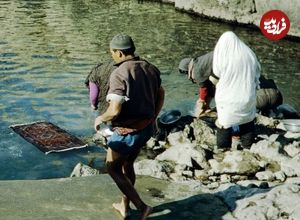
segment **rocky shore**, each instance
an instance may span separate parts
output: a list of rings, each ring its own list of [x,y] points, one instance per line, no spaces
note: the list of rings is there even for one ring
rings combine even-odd
[[[218,20],[246,25],[252,25],[259,28],[261,18],[264,13],[270,10],[275,10],[273,9],[281,10],[287,14],[290,20],[291,24],[290,30],[288,34],[290,38],[299,40],[300,36],[300,26],[298,25],[300,21],[300,16],[298,15],[300,10],[300,4],[298,0],[279,0],[275,1],[269,0],[215,0],[208,1],[204,0],[161,0],[162,2],[174,4],[174,7],[179,10],[213,19]]]
[[[300,219],[299,207],[300,201],[300,133],[293,133],[286,130],[281,120],[257,114],[256,121],[256,140],[249,150],[241,148],[238,143],[233,143],[232,148],[224,151],[217,149],[215,145],[216,141],[214,122],[215,116],[198,119],[188,116],[183,117],[175,124],[170,127],[160,127],[160,136],[149,140],[143,153],[135,164],[136,174],[144,176],[148,176],[167,181],[165,184],[171,183],[186,184],[191,186],[189,195],[200,195],[204,194],[213,195],[213,199],[218,198],[219,202],[215,209],[223,213],[222,216],[213,216],[206,219]],[[95,170],[85,165],[79,164],[70,176],[86,176],[98,174]],[[94,138],[102,144],[104,140],[97,133]],[[163,196],[165,192],[161,192]]]

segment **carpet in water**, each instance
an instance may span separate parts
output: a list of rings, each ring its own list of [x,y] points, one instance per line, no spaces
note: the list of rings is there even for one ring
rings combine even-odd
[[[78,138],[57,126],[49,122],[39,121],[40,122],[35,122],[27,124],[22,124],[14,125],[10,126],[16,133],[35,146],[43,152],[47,154],[53,152],[61,152],[76,149],[82,148],[88,146],[85,144]]]

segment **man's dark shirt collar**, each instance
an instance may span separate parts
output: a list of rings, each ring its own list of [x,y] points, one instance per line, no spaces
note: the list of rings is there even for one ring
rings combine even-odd
[[[136,56],[130,59],[125,60],[119,63],[114,64],[114,66],[118,66],[117,67],[121,65],[123,63],[128,62],[126,61],[131,61],[140,60],[140,57],[138,56]]]

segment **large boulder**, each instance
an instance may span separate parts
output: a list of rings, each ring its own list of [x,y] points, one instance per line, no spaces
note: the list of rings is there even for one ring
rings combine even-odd
[[[188,167],[192,167],[195,165],[192,163],[196,163],[199,166],[204,169],[208,168],[208,165],[206,161],[205,153],[204,149],[196,149],[195,144],[189,143],[181,143],[183,144],[178,144],[171,147],[166,150],[155,158],[156,160],[163,161],[170,161],[174,163],[175,164],[179,164],[184,165]]]
[[[256,173],[260,168],[260,163],[259,158],[258,158],[253,154],[248,151],[226,151],[223,160],[219,161],[215,159],[213,159],[209,160],[209,165],[210,163],[212,173],[219,174],[223,174],[225,173],[230,174],[247,175],[251,175]]]
[[[192,129],[192,132],[195,139],[196,144],[200,145],[203,144],[204,144],[211,147],[211,150],[213,150],[213,148],[216,144],[216,139],[215,130],[210,127],[207,122],[204,121],[199,119],[196,119],[191,123],[190,128],[188,127],[185,129]]]

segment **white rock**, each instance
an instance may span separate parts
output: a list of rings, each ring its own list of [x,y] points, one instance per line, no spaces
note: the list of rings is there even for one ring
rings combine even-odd
[[[286,176],[284,172],[282,171],[278,171],[274,173],[275,179],[280,181],[283,182],[286,180]]]
[[[180,174],[180,176],[185,169],[186,171],[187,166],[184,164],[177,164],[176,166],[175,164],[174,171],[174,172]]]
[[[192,178],[193,176],[193,172],[191,171],[186,170],[182,172],[182,175],[188,177]]]
[[[299,133],[294,133],[289,131],[285,133],[287,134],[284,135],[284,137],[288,138],[292,139],[291,138],[295,139],[299,139],[300,137],[300,133],[298,132]]]
[[[177,164],[182,164],[187,166],[192,167],[192,163],[190,154],[188,154],[193,148],[188,144],[184,144],[180,146],[179,147],[173,146],[169,148],[165,151],[156,157],[155,159],[161,161],[171,161],[176,163]]]
[[[259,172],[255,174],[255,175],[258,180],[265,181],[273,181],[275,177],[273,173],[274,172],[268,171],[261,171],[263,172]]]
[[[74,168],[70,176],[71,177],[77,177],[92,176],[100,174],[98,173],[100,172],[96,169],[90,167],[90,166],[82,164],[83,163],[78,163]]]
[[[300,204],[299,206],[300,199],[299,186],[295,184],[286,184],[282,185],[279,185],[260,192],[259,191],[251,196],[239,197],[236,201],[236,205],[233,214],[237,219],[295,219],[299,219],[300,215],[300,210],[299,212]]]
[[[285,182],[285,183],[290,184],[296,184],[300,185],[300,177],[294,177],[290,178],[287,178]]]
[[[147,141],[146,146],[148,149],[153,149],[154,148],[156,143],[156,139],[152,137]]]
[[[276,141],[279,136],[279,134],[273,134],[269,136],[269,142],[271,143]]]
[[[284,149],[287,154],[291,157],[295,157],[298,153],[299,155],[300,149],[299,142],[300,144],[300,142],[294,141],[294,142],[288,145],[284,146]]]
[[[272,118],[264,116],[260,114],[256,114],[256,123],[259,124],[260,124],[267,127],[274,128],[275,128],[278,123],[279,123],[278,120],[276,120]]]
[[[166,141],[158,141],[159,145],[164,146],[166,146]]]
[[[300,177],[300,154],[298,154],[298,155],[291,159],[286,159],[281,161],[280,166],[281,166],[281,170],[289,177],[298,176]]]
[[[194,172],[194,176],[199,179],[204,179],[208,178],[208,173],[206,171],[202,170],[195,170]]]
[[[172,146],[162,153],[156,157],[157,160],[162,161],[171,161],[175,163],[176,164],[181,164],[185,165],[189,167],[193,167],[192,160],[193,159],[197,164],[203,168],[207,168],[208,166],[206,161],[205,154],[204,150],[197,150],[195,149],[195,145],[191,143],[183,143],[185,144],[175,145],[177,146]]]
[[[269,163],[263,160],[261,160],[259,161],[259,165],[261,168],[265,168],[267,165]]]
[[[208,179],[213,182],[217,182],[218,181],[218,177],[216,176],[209,176]]]
[[[178,132],[170,133],[167,137],[167,142],[168,142],[170,146],[175,146],[185,143],[191,143],[191,141],[185,137],[184,136],[182,131],[180,131]]]
[[[207,188],[212,189],[218,188],[220,185],[218,182],[213,182],[209,184],[208,183]]]
[[[232,175],[231,178],[232,181],[243,181],[248,179],[248,177],[244,175]]]
[[[186,177],[185,177],[181,175],[179,175],[175,173],[171,173],[169,177],[171,177],[169,178],[176,182],[181,182],[186,180]]]
[[[275,161],[279,162],[282,160],[287,159],[287,157],[283,155],[279,152],[281,147],[281,144],[278,142],[271,142],[268,140],[263,140],[253,144],[252,145],[250,151],[252,153],[257,154],[263,158],[265,158],[271,161]],[[273,136],[273,138],[271,139],[273,139],[277,136]]]
[[[137,175],[146,175],[151,176],[157,178],[164,179],[168,179],[168,177],[166,173],[166,169],[164,168],[163,164],[158,161],[154,160],[145,159],[134,163],[134,168]]]
[[[220,182],[223,183],[230,183],[231,179],[230,175],[224,174],[223,173],[220,177]]]
[[[276,129],[280,129],[281,130],[286,131],[286,129],[283,123],[281,121],[276,127]]]
[[[234,152],[227,151],[225,154],[224,159],[220,162],[214,159],[212,159],[208,161],[214,173],[220,174],[225,173],[245,175],[253,174],[257,172],[260,169],[259,162],[255,156],[248,151],[232,151]]]

